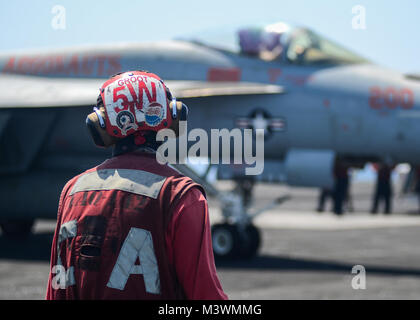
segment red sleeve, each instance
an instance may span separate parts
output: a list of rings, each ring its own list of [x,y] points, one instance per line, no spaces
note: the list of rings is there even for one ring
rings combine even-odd
[[[50,271],[47,286],[46,295],[45,300],[55,300],[59,299],[58,290],[53,289],[52,284],[54,275],[52,271],[53,267],[56,265],[58,256],[57,255],[57,244],[59,232],[61,226],[61,222],[63,206],[64,200],[67,193],[73,182],[78,177],[76,177],[71,180],[67,182],[62,191],[60,196],[57,215],[57,221],[54,236],[52,243],[51,251],[50,266]]]
[[[166,234],[166,243],[168,250],[169,260],[175,267],[178,279],[183,287],[187,299],[196,300],[211,300],[228,299],[227,295],[224,293],[216,272],[211,239],[211,233],[208,212],[207,201],[201,191],[196,188],[192,188],[180,201],[174,211],[172,219]]]
[[[57,252],[56,248],[57,244],[57,237],[60,226],[61,225],[57,222],[56,228],[52,244],[51,254],[50,265],[50,270],[47,287],[45,300],[56,300],[55,291],[57,291],[52,288],[53,274],[52,269],[55,264],[57,260]]]
[[[57,290],[53,289],[52,284],[53,279],[54,275],[52,271],[53,267],[57,262],[58,255],[57,257],[57,246],[58,236],[61,224],[60,221],[62,206],[62,197],[60,200],[57,218],[57,222],[51,249],[50,268],[49,276],[48,281],[45,300],[56,300],[57,298]]]

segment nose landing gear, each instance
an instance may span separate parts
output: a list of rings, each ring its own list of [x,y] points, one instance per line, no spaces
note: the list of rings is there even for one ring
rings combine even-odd
[[[243,229],[238,225],[226,223],[217,224],[212,227],[212,235],[213,249],[215,257],[220,259],[227,258],[253,258],[257,253],[261,244],[261,236],[259,231],[253,224],[249,224]]]
[[[250,180],[236,180],[237,186],[232,192],[219,191],[215,185],[207,181],[206,177],[210,169],[210,165],[204,176],[200,175],[187,165],[175,165],[176,169],[193,179],[204,187],[208,195],[213,196],[219,200],[224,221],[212,226],[212,241],[214,254],[216,258],[220,259],[241,258],[248,259],[253,257],[257,254],[262,243],[262,239],[260,231],[252,222],[254,218],[262,213],[275,207],[291,197],[287,195],[280,197],[261,209],[252,211],[249,210],[252,204],[252,193],[254,182]]]

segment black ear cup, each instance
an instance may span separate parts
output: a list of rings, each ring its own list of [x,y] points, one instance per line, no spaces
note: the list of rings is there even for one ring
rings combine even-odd
[[[105,117],[105,113],[103,107],[95,108],[94,112],[89,114],[86,119],[86,124],[89,133],[93,141],[97,146],[106,148],[115,144],[119,139],[115,137],[109,135],[106,130],[104,121]],[[175,133],[177,138],[180,134],[180,121],[187,121],[188,115],[188,108],[185,104],[180,101],[174,101],[170,103],[170,112],[173,113],[173,108],[176,107],[176,118],[172,120],[171,128]]]
[[[177,116],[174,120],[173,118],[172,124],[170,128],[171,129],[175,132],[177,138],[179,136],[180,132],[180,127],[179,125],[180,121],[187,121],[188,115],[188,108],[185,104],[180,101],[176,101],[176,106],[174,106],[174,102],[170,102],[170,110],[172,115],[173,113],[173,108],[176,107],[176,112]]]
[[[103,121],[104,117],[102,107],[89,114],[86,119],[86,125],[91,136],[94,142],[97,146],[106,148],[110,146],[116,144],[117,138],[110,136],[105,129]],[[101,120],[98,114],[98,112],[102,113]]]
[[[187,106],[183,103],[181,101],[182,105],[180,115],[180,120],[183,121],[187,121],[188,115],[188,111],[189,111]]]
[[[92,120],[90,116],[93,114],[91,114],[87,116],[86,121],[86,125],[88,129],[89,133],[93,140],[94,144],[100,147],[105,147],[104,141],[102,140],[101,136],[97,130],[94,120]]]

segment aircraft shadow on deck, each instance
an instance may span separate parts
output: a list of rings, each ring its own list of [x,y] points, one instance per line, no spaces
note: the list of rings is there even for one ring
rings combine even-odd
[[[329,272],[336,272],[350,274],[354,264],[336,262],[332,261],[294,258],[266,255],[261,255],[249,260],[217,260],[216,265],[218,270],[228,269],[247,270],[298,271]],[[420,277],[420,269],[416,269],[393,267],[384,267],[376,265],[364,265],[367,273],[372,274],[394,276],[411,276]]]

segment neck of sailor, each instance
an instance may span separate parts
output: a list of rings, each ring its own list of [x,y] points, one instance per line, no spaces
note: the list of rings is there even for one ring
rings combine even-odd
[[[148,134],[144,135],[146,142],[143,144],[139,145],[135,143],[135,136],[132,134],[124,138],[118,140],[116,144],[113,146],[112,155],[113,157],[132,152],[136,151],[139,152],[151,153],[155,153],[161,143],[156,142],[156,135],[153,131]]]

